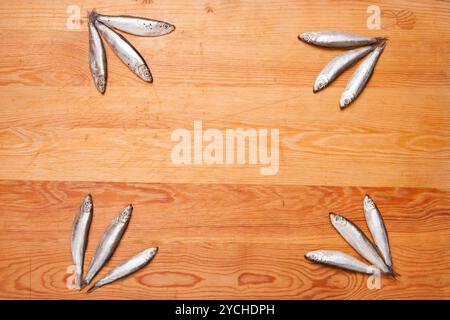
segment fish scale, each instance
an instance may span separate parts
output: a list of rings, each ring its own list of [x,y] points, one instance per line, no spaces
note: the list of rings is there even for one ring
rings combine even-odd
[[[147,82],[152,82],[153,80],[150,70],[142,56],[139,53],[122,35],[116,32],[104,24],[96,20],[95,25],[97,29],[102,35],[105,40],[110,46],[115,53],[126,66],[141,79]]]
[[[130,220],[133,208],[131,204],[129,204],[114,218],[102,237],[90,262],[87,274],[84,281],[84,285],[88,285],[103,266],[110,258],[119,244],[122,237]]]
[[[372,198],[369,195],[365,195],[363,203],[364,207],[364,211],[367,225],[371,233],[373,239],[387,266],[392,269],[393,265],[390,251],[390,247],[386,228],[382,217],[380,212]]]
[[[93,214],[93,204],[91,195],[88,194],[83,200],[78,213],[75,218],[73,223],[71,245],[73,262],[75,266],[76,276],[76,283],[79,288],[81,288],[83,269],[84,261],[84,257],[88,240],[88,236]]]
[[[97,29],[95,27],[95,12],[89,12],[88,15],[89,43],[89,64],[94,83],[97,89],[100,93],[104,94],[106,88],[107,74],[107,70],[106,55],[104,47],[100,36]]]
[[[320,31],[306,32],[298,36],[299,40],[318,46],[333,48],[348,48],[364,46],[379,43],[386,39],[379,37],[369,37],[348,32],[340,31],[329,30]]]
[[[340,251],[332,250],[319,250],[308,252],[305,256],[305,258],[313,262],[332,266],[337,267],[356,272],[368,274],[374,274],[379,273],[378,269],[372,266],[370,266],[351,256]]]
[[[358,227],[349,220],[339,215],[334,213],[330,213],[330,220],[333,226],[344,239],[363,257],[374,265],[383,272],[388,274],[391,272],[390,269],[379,255],[368,238],[365,235]]]
[[[385,44],[377,47],[363,60],[349,80],[344,91],[341,96],[340,101],[340,107],[345,108],[349,106],[359,95],[365,87],[372,74],[376,64],[383,50],[384,50]]]
[[[174,31],[175,27],[169,23],[162,21],[138,17],[126,16],[125,15],[119,16],[114,16],[97,14],[97,20],[112,28],[134,35],[141,36],[151,37],[155,37],[165,35]]]
[[[149,248],[141,252],[127,260],[123,262],[114,268],[104,277],[95,283],[87,292],[91,292],[96,289],[117,280],[127,276],[137,271],[145,266],[153,259],[159,249],[157,248]]]
[[[376,48],[376,46],[368,46],[348,51],[338,56],[329,62],[322,70],[319,74],[314,84],[313,91],[315,93],[325,88],[332,82],[343,72],[351,66],[357,62]]]

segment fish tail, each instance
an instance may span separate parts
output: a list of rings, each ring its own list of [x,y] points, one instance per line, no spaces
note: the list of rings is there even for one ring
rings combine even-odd
[[[397,277],[402,276],[400,274],[395,271],[392,267],[390,267],[389,271],[390,272],[386,273],[394,279],[397,279]]]
[[[95,23],[95,19],[96,20],[98,15],[95,8],[93,9],[91,10],[93,11],[88,11],[88,19],[91,23]]]
[[[95,285],[93,286],[87,290],[87,293],[91,293],[99,287]]]
[[[387,41],[383,42],[379,45],[379,48],[381,48],[381,50],[385,50],[383,49],[385,48],[387,43],[385,42]]]

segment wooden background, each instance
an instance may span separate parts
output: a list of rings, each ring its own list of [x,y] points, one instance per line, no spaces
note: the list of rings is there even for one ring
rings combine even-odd
[[[367,30],[367,7],[376,1],[285,1],[215,0],[187,1],[183,0],[1,1],[0,7],[0,298],[51,299],[124,298],[143,299],[240,298],[258,299],[417,298],[450,298],[450,68],[450,3],[445,1],[380,1],[382,30]],[[93,194],[95,209],[86,259],[87,264],[105,227],[123,206],[131,201],[135,208],[131,223],[117,251],[100,275],[104,274],[120,261],[148,246],[158,245],[161,249],[152,264],[131,277],[88,294],[66,288],[71,263],[70,240],[72,220],[85,193]],[[280,128],[280,172],[274,176],[260,176],[258,166],[174,166],[170,160],[171,132],[179,127],[192,130],[193,120],[203,120],[203,128]],[[401,275],[397,280],[383,279],[381,290],[368,290],[365,276],[315,265],[302,258],[306,251],[322,248],[339,249],[354,254],[328,223],[328,211],[339,212],[366,229],[362,209],[362,196],[368,191],[382,210],[390,235],[394,264]],[[149,63],[156,82],[150,85],[138,80],[107,48],[109,79],[105,97],[97,93],[88,70],[88,41],[85,12],[96,7],[100,13],[137,15],[169,21],[177,26],[175,33],[159,38],[128,37]],[[298,33],[322,29],[341,29],[390,39],[367,89],[348,110],[339,111],[338,100],[351,70],[323,92],[312,94],[312,84],[321,67],[339,52],[311,47],[297,40]],[[67,30],[69,5],[81,6],[81,30]]]

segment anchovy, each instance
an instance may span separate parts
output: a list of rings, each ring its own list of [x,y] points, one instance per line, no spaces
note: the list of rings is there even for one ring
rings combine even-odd
[[[96,289],[117,280],[129,275],[137,271],[145,266],[153,259],[159,249],[157,247],[147,249],[141,252],[129,259],[123,262],[114,268],[103,278],[95,283],[87,292],[91,292]]]
[[[133,208],[131,204],[129,204],[114,218],[109,226],[103,235],[90,262],[87,274],[84,281],[84,285],[88,285],[95,276],[103,266],[107,262],[114,252],[119,243],[131,217],[132,210]]]
[[[332,82],[343,72],[358,61],[368,54],[376,48],[376,46],[368,46],[348,51],[338,56],[329,62],[322,70],[316,79],[313,88],[313,92],[315,93],[325,88]]]
[[[374,202],[370,196],[366,194],[364,198],[364,211],[366,219],[367,225],[372,235],[374,241],[386,264],[391,270],[393,266],[391,255],[389,242],[386,228],[381,214],[379,210]]]
[[[71,245],[73,262],[75,266],[76,276],[76,283],[79,288],[81,288],[84,260],[84,256],[88,240],[88,236],[93,214],[93,204],[92,200],[91,195],[88,194],[84,199],[80,207],[79,212],[76,216],[73,223]]]
[[[378,269],[372,266],[370,266],[351,256],[347,254],[340,251],[330,250],[320,250],[308,252],[305,256],[305,258],[313,262],[321,264],[329,265],[340,268],[352,271],[361,273],[370,274],[379,273]]]
[[[358,67],[348,82],[346,87],[340,98],[340,107],[344,108],[350,105],[358,96],[363,90],[369,79],[372,74],[376,64],[386,44],[381,45],[383,46],[378,46],[374,51],[370,53]]]
[[[170,33],[174,31],[175,27],[169,23],[161,21],[150,19],[137,17],[127,16],[119,16],[101,15],[97,15],[97,20],[112,28],[134,35],[141,36],[155,37],[165,35]]]
[[[111,29],[104,24],[96,20],[95,25],[97,29],[101,33],[112,49],[116,54],[122,61],[122,62],[128,66],[130,70],[134,72],[138,77],[147,82],[152,82],[153,80],[151,73],[145,61],[135,48],[120,34]]]
[[[350,221],[339,215],[330,212],[330,220],[333,226],[344,239],[363,257],[370,262],[384,273],[391,274],[390,268],[386,265],[381,257],[380,257],[370,241],[360,229]]]
[[[95,26],[95,19],[96,15],[95,11],[88,13],[89,44],[89,64],[91,72],[95,85],[97,89],[100,93],[104,94],[106,87],[107,75],[107,71],[106,56],[104,47],[100,36]]]
[[[387,38],[375,37],[370,37],[354,34],[349,32],[337,31],[330,31],[326,30],[324,31],[318,31],[302,33],[302,34],[298,36],[298,39],[311,44],[324,47],[337,48],[346,48],[364,46],[379,43]]]

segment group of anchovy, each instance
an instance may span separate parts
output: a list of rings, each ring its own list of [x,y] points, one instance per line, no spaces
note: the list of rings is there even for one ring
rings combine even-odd
[[[329,62],[322,70],[316,79],[313,88],[313,92],[315,93],[325,88],[332,82],[342,73],[351,66],[367,55],[367,57],[360,65],[349,80],[345,89],[340,98],[340,107],[344,108],[350,105],[364,89],[386,44],[386,38],[375,37],[369,37],[341,31],[318,31],[314,32],[307,32],[298,36],[299,39],[313,45],[330,48],[347,48],[363,47],[356,49],[350,50],[338,56]]]
[[[92,280],[110,258],[113,254],[119,243],[131,217],[133,208],[131,204],[127,205],[113,220],[103,235],[90,262],[86,276],[83,281],[82,277],[83,273],[84,257],[88,240],[88,236],[93,214],[93,203],[91,195],[87,195],[84,199],[74,221],[73,226],[71,244],[73,262],[75,266],[76,276],[76,283],[79,289],[90,284]],[[145,250],[125,261],[121,263],[110,271],[107,275],[95,283],[88,291],[88,292],[131,274],[147,265],[154,257],[158,250],[157,246]]]
[[[132,35],[153,37],[165,35],[173,31],[175,27],[168,23],[161,21],[143,18],[128,16],[114,16],[100,15],[94,10],[88,13],[89,45],[89,63],[92,76],[97,89],[102,95],[105,91],[107,78],[106,55],[100,35],[100,33],[111,48],[124,64],[141,79],[147,82],[153,82],[153,77],[144,59],[134,47],[120,34],[112,29],[116,29]]]
[[[316,263],[328,265],[356,272],[368,274],[380,274],[380,270],[384,274],[392,276],[397,274],[394,272],[387,232],[383,219],[379,210],[374,202],[369,195],[365,195],[363,203],[366,222],[378,251],[362,231],[357,226],[347,219],[335,213],[330,213],[330,220],[332,225],[345,240],[364,258],[372,264],[371,266],[351,256],[340,251],[330,250],[321,250],[308,252],[305,256],[305,258]]]

